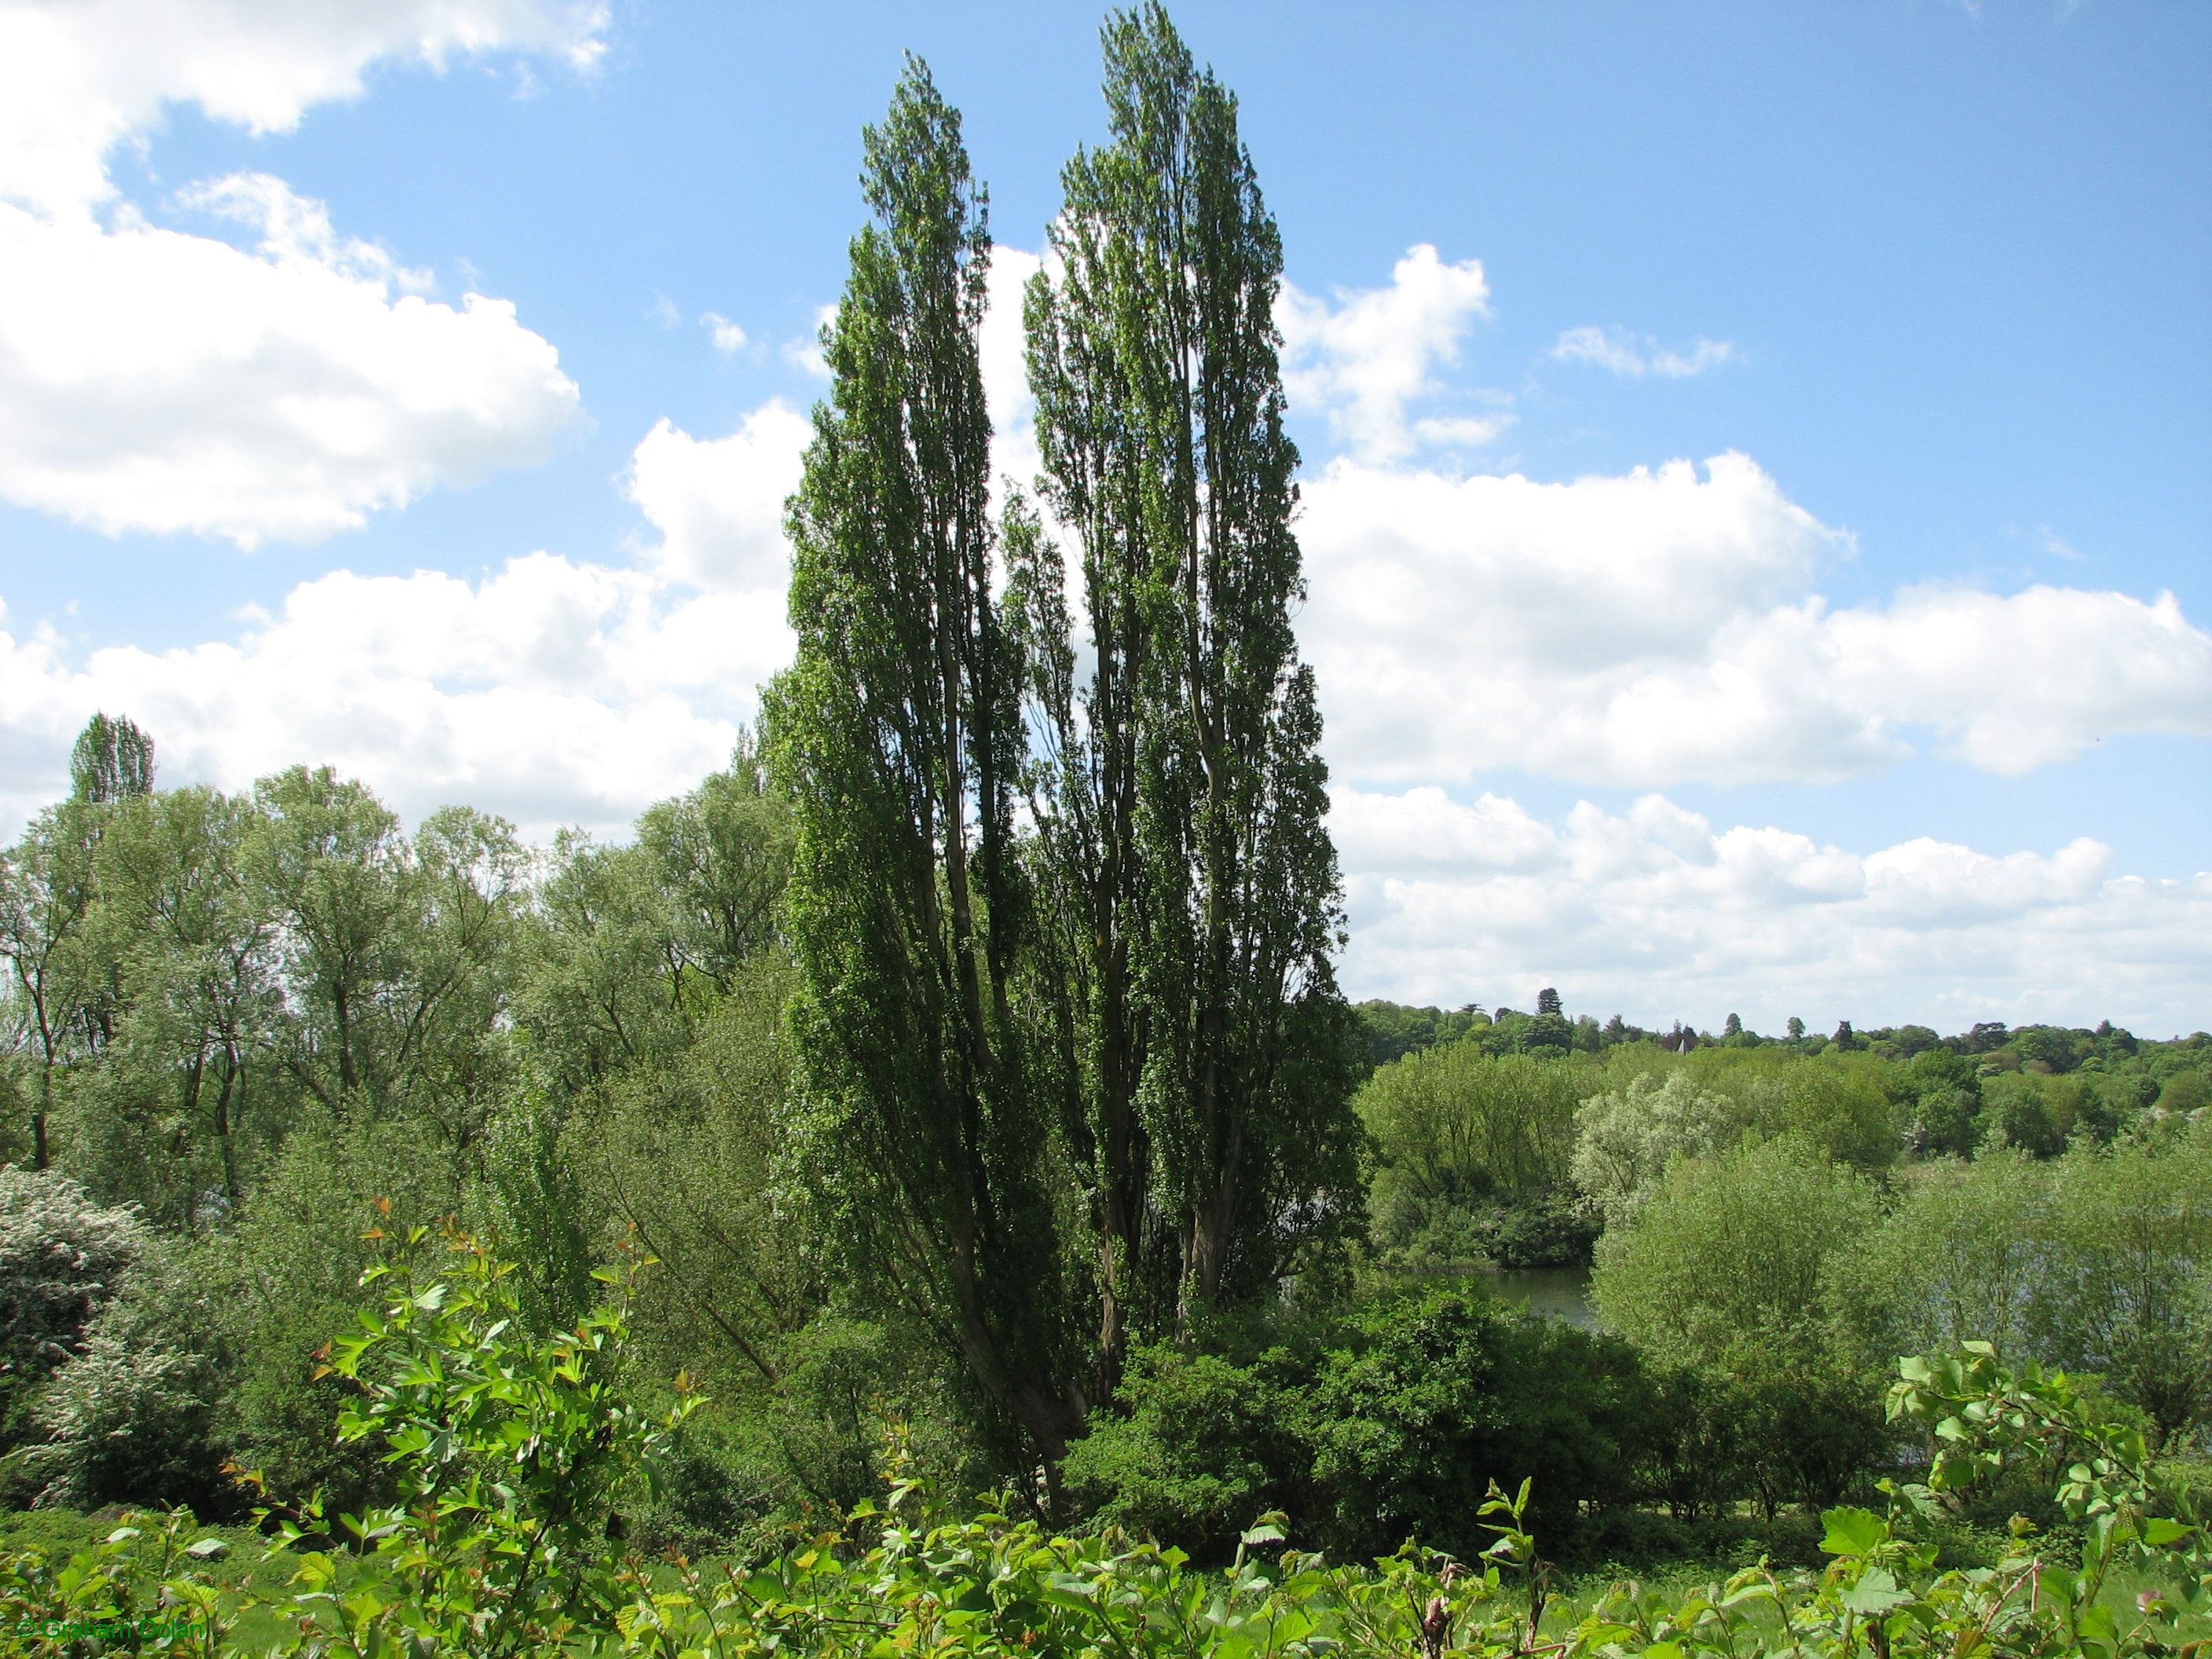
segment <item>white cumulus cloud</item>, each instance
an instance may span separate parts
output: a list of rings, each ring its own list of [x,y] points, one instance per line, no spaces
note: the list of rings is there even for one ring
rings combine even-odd
[[[1414,416],[1408,407],[1435,397],[1443,388],[1433,369],[1458,362],[1463,343],[1475,323],[1489,315],[1490,289],[1480,260],[1445,263],[1432,245],[1414,246],[1395,266],[1389,286],[1366,290],[1338,290],[1332,299],[1310,295],[1285,282],[1277,301],[1277,321],[1283,336],[1285,389],[1294,404],[1310,404],[1325,412],[1332,431],[1358,458],[1376,462],[1399,459],[1425,446],[1473,446],[1488,441],[1510,421],[1504,413]]]
[[[820,332],[833,323],[836,313],[835,304],[821,306],[815,313],[815,332],[787,340],[781,348],[781,354],[787,362],[812,378],[827,382],[830,377],[830,372],[822,348]]]
[[[233,637],[163,652],[115,646],[76,657],[47,629],[0,640],[0,811],[13,827],[66,787],[62,765],[70,737],[95,708],[130,715],[155,735],[164,781],[236,787],[293,763],[329,763],[365,780],[410,815],[455,800],[506,812],[541,838],[563,822],[619,831],[647,801],[687,787],[726,757],[738,721],[755,711],[755,688],[788,658],[781,594],[679,593],[648,574],[535,553],[476,583],[434,571],[369,578],[341,570],[295,586],[276,613],[247,615]]]
[[[745,346],[749,337],[742,326],[715,313],[707,312],[700,319],[701,325],[707,329],[714,349],[726,355],[733,355]]]
[[[569,0],[9,0],[0,7],[0,497],[104,531],[193,532],[252,546],[265,540],[314,541],[434,487],[540,460],[578,411],[579,394],[548,342],[520,324],[512,303],[471,292],[454,306],[429,299],[430,276],[333,228],[325,208],[263,173],[240,173],[186,188],[173,207],[248,226],[252,246],[155,225],[140,205],[117,200],[106,163],[117,145],[146,142],[173,104],[262,133],[291,129],[313,103],[360,94],[368,67],[386,58],[441,67],[453,58],[506,51],[589,64],[604,50],[605,5]]]
[[[101,200],[112,192],[105,158],[117,144],[145,137],[171,104],[194,103],[210,118],[262,133],[292,130],[313,104],[359,96],[368,67],[390,58],[441,68],[452,58],[506,52],[551,55],[586,67],[603,53],[609,10],[599,0],[10,0],[0,9],[0,194],[58,216]]]
[[[1392,794],[1339,788],[1331,818],[1346,874],[1353,938],[1341,975],[1349,992],[1425,1003],[1531,1006],[1537,988],[1557,986],[1571,1012],[1662,1026],[1675,1018],[1713,1030],[1730,1011],[1771,1033],[1795,1014],[1823,1030],[1844,1018],[1868,1026],[1915,1021],[1962,1030],[1977,1019],[2081,1023],[2103,1016],[2160,1037],[2203,1027],[2212,997],[2212,872],[2159,881],[2116,872],[2107,848],[2082,837],[2046,852],[1990,853],[1923,837],[1860,854],[1771,825],[1721,828],[1656,794],[1614,814],[1585,802],[1550,823],[1492,794],[1467,804],[1428,786]]]
[[[579,415],[580,395],[550,343],[520,325],[512,303],[473,294],[450,306],[418,293],[427,280],[368,243],[337,235],[324,209],[266,175],[237,175],[200,188],[191,203],[258,230],[255,248],[155,227],[125,211],[107,228],[86,217],[52,220],[0,203],[0,495],[103,531],[198,532],[251,546],[265,540],[306,542],[361,525],[370,510],[401,506],[426,489],[542,459]]]
[[[784,502],[799,482],[802,453],[812,434],[810,422],[787,404],[777,398],[747,414],[735,431],[721,438],[698,440],[664,417],[637,444],[623,488],[659,534],[641,550],[647,562],[671,579],[699,587],[783,591],[788,577],[788,545],[783,535]]]
[[[1906,588],[1882,605],[1832,608],[1815,586],[1823,563],[1849,556],[1852,539],[1801,508],[1748,457],[1728,453],[1698,469],[1686,462],[1560,483],[1339,462],[1306,487],[1303,532],[1311,595],[1301,628],[1329,717],[1328,748],[1343,775],[1372,782],[1467,781],[1486,767],[1511,766],[1580,782],[1661,787],[1685,781],[1834,781],[1882,769],[1925,742],[1983,769],[2014,775],[2071,757],[2106,737],[2142,732],[2212,735],[2212,636],[2191,623],[2170,593],[2147,602],[2120,592],[2038,587],[2007,596],[1943,586]]]

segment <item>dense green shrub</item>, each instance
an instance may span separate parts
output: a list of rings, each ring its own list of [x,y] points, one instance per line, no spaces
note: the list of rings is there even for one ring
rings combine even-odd
[[[334,1505],[358,1510],[389,1492],[389,1475],[365,1447],[334,1443],[331,1427],[344,1393],[318,1358],[333,1333],[352,1329],[370,1303],[361,1277],[377,1258],[364,1233],[374,1218],[371,1200],[386,1200],[394,1225],[420,1225],[461,1210],[472,1195],[454,1188],[450,1164],[413,1122],[396,1119],[304,1127],[289,1139],[237,1225],[195,1249],[188,1279],[205,1293],[221,1384],[223,1430],[243,1467],[263,1473],[276,1489],[293,1493],[326,1489]]]
[[[1072,1449],[1064,1473],[1069,1496],[1090,1512],[1095,1524],[1176,1542],[1201,1561],[1225,1559],[1254,1516],[1271,1510],[1310,1510],[1312,1449],[1304,1432],[1313,1382],[1314,1358],[1278,1346],[1244,1359],[1158,1343],[1136,1351],[1123,1382],[1118,1412],[1096,1413],[1090,1433]]]
[[[1630,1494],[1632,1474],[1622,1442],[1643,1413],[1644,1375],[1626,1345],[1559,1321],[1504,1310],[1483,1296],[1459,1288],[1434,1288],[1366,1306],[1352,1322],[1349,1341],[1331,1349],[1316,1377],[1304,1413],[1320,1540],[1346,1558],[1371,1558],[1415,1537],[1433,1547],[1472,1555],[1487,1540],[1467,1500],[1492,1482],[1511,1491],[1528,1479],[1538,1481],[1530,1516],[1555,1549],[1574,1552],[1583,1510],[1618,1503]]]
[[[1624,1501],[1635,1480],[1625,1441],[1647,1413],[1644,1374],[1626,1345],[1559,1322],[1507,1310],[1468,1286],[1433,1286],[1377,1298],[1287,1343],[1243,1353],[1154,1346],[1136,1356],[1114,1412],[1101,1413],[1067,1461],[1069,1490],[1097,1521],[1172,1540],[1203,1559],[1224,1558],[1243,1525],[1263,1508],[1286,1512],[1297,1535],[1351,1559],[1385,1553],[1413,1536],[1437,1548],[1473,1553],[1486,1540],[1466,1499],[1493,1480],[1508,1489],[1540,1475],[1532,1512],[1556,1548],[1574,1550],[1583,1511]]]
[[[1529,1266],[1539,1254],[1548,1266],[1578,1260],[1588,1233],[1579,1227],[1560,1228],[1559,1199],[1571,1192],[1576,1110],[1585,1082],[1571,1059],[1520,1053],[1492,1057],[1473,1042],[1455,1042],[1410,1056],[1376,1073],[1356,1103],[1375,1149],[1369,1206],[1374,1243],[1387,1261],[1438,1267],[1510,1254]]]
[[[271,1659],[331,1653],[495,1656],[557,1652],[615,1659],[915,1652],[996,1659],[1027,1654],[1363,1659],[1552,1654],[1561,1659],[1932,1658],[1941,1654],[2125,1659],[2199,1649],[2211,1605],[2212,1543],[2185,1498],[2173,1514],[2150,1475],[2142,1435],[2060,1377],[1999,1364],[1986,1345],[1901,1364],[1887,1414],[1924,1442],[1924,1480],[1895,1487],[1887,1510],[1834,1506],[1819,1518],[1821,1572],[1784,1572],[1764,1559],[1711,1585],[1670,1589],[1624,1583],[1569,1601],[1540,1550],[1528,1487],[1462,1497],[1468,1531],[1488,1540],[1472,1562],[1410,1545],[1369,1568],[1285,1549],[1284,1516],[1261,1516],[1220,1572],[1193,1569],[1181,1551],[1110,1536],[1064,1539],[997,1510],[947,1522],[911,1480],[895,1479],[887,1510],[864,1503],[845,1524],[756,1565],[647,1564],[624,1544],[617,1503],[666,1453],[671,1419],[642,1413],[621,1389],[619,1306],[594,1313],[557,1345],[536,1350],[503,1340],[515,1307],[506,1268],[456,1239],[463,1260],[430,1282],[407,1277],[365,1335],[339,1345],[335,1363],[362,1390],[341,1431],[388,1445],[409,1504],[340,1523],[360,1547],[343,1561],[295,1519],[277,1528],[295,1567],[288,1595],[223,1561],[233,1545],[178,1511],[163,1522],[132,1516],[90,1549],[34,1548],[0,1557],[0,1622],[32,1650],[69,1652],[152,1643],[211,1657],[258,1619]],[[1973,1538],[1976,1504],[2039,1477],[2075,1538],[2059,1549],[2020,1522],[1969,1571],[1943,1571],[1939,1557]]]

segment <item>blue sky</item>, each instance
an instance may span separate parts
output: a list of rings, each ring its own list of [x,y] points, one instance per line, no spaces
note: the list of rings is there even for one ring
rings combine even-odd
[[[1521,1005],[1557,983],[1573,1009],[1661,1020],[2124,1018],[2157,1034],[2212,1024],[2212,11],[2171,6],[1900,1],[1847,8],[1427,6],[1177,6],[1179,27],[1231,84],[1286,247],[1285,362],[1307,471],[1308,645],[1322,678],[1353,932],[1343,972],[1352,994]],[[578,821],[607,833],[712,763],[781,653],[776,514],[818,380],[804,350],[858,221],[857,143],[911,47],[962,108],[1010,283],[1042,246],[1064,156],[1101,134],[1094,12],[1065,6],[754,8],[471,0],[248,7],[232,0],[15,0],[0,24],[0,814],[12,825],[58,790],[69,736],[95,706],[135,714],[161,741],[167,779],[235,786],[295,759],[337,762],[411,813],[459,798],[508,813],[534,836]],[[1022,471],[1024,413],[1006,326],[996,333],[1004,465]]]

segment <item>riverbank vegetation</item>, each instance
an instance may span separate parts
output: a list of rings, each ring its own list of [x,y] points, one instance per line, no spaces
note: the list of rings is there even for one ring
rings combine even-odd
[[[71,785],[0,861],[9,1043],[0,1066],[0,1491],[19,1547],[0,1566],[0,1609],[50,1651],[121,1650],[140,1637],[83,1625],[162,1613],[170,1650],[376,1653],[2098,1651],[2182,1639],[2209,1583],[2190,1478],[2212,1410],[2212,1038],[2034,1028],[1644,1031],[1539,994],[1533,1012],[1348,1005],[1333,976],[1343,927],[1313,687],[1291,625],[1303,590],[1273,313],[1282,255],[1227,93],[1149,6],[1105,29],[1110,140],[1068,164],[1052,262],[1024,306],[1042,469],[1030,495],[994,483],[977,349],[993,243],[953,111],[917,62],[865,143],[866,228],[824,350],[833,375],[791,511],[796,659],[724,769],[642,814],[629,839],[526,844],[498,817],[452,805],[409,828],[362,782],[303,764],[237,791],[161,786],[152,737],[104,714],[79,739]],[[1517,1312],[1492,1294],[1497,1270],[1588,1267],[1595,1327]]]

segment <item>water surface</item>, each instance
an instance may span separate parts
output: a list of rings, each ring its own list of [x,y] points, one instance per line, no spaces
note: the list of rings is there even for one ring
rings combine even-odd
[[[1500,1301],[1537,1315],[1563,1319],[1583,1328],[1595,1329],[1597,1321],[1589,1297],[1591,1269],[1585,1267],[1552,1267],[1495,1271],[1487,1275],[1492,1291]]]

